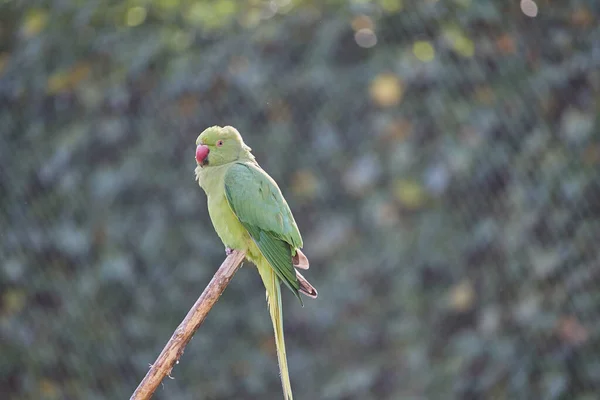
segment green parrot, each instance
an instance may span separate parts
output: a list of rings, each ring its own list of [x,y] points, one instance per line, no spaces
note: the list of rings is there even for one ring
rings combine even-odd
[[[221,127],[213,126],[203,131],[197,138],[195,156],[197,164],[195,171],[196,178],[206,194],[209,214],[214,227],[226,248],[227,255],[233,250],[245,251],[247,259],[255,264],[266,288],[266,294],[273,326],[283,391],[285,400],[293,399],[287,364],[283,327],[280,282],[284,283],[302,303],[300,293],[313,298],[317,298],[317,291],[295,268],[309,269],[309,261],[302,252],[303,241],[291,211],[277,184],[259,165],[237,130],[230,126]]]

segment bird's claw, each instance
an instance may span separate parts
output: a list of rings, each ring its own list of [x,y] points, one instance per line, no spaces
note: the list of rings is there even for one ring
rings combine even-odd
[[[225,252],[227,256],[231,255],[233,253],[233,249],[232,249],[228,247],[226,247]]]

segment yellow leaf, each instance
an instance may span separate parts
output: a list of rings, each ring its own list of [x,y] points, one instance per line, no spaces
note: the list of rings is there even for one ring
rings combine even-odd
[[[191,4],[184,16],[190,24],[200,26],[204,29],[216,29],[221,27],[231,21],[234,17],[239,8],[235,1],[227,0],[221,0],[213,4],[202,1],[197,1]],[[247,13],[243,13],[242,19],[255,19],[257,24],[261,18],[261,8],[255,7],[250,9]]]
[[[365,15],[359,15],[352,20],[351,25],[354,31],[358,31],[362,29],[366,29],[373,30],[374,26],[374,24],[371,18]]]
[[[403,0],[381,0],[380,5],[383,10],[388,13],[395,13],[401,11],[403,8]]]
[[[403,90],[402,83],[396,75],[389,73],[384,73],[379,75],[371,82],[369,90],[371,98],[380,106],[385,107],[393,106],[399,103],[403,94]]]
[[[22,30],[25,37],[29,38],[33,37],[37,35],[46,27],[48,18],[48,14],[45,10],[41,9],[32,9],[26,15],[23,23]]]
[[[132,27],[138,26],[142,24],[145,20],[147,15],[147,12],[145,8],[140,6],[132,7],[127,11],[126,18],[126,22],[127,26]]]
[[[430,42],[426,41],[416,41],[413,45],[413,52],[416,58],[423,62],[427,62],[433,60],[435,56],[435,51],[433,47]]]
[[[58,398],[59,392],[59,386],[53,381],[49,379],[45,378],[43,378],[39,383],[39,388],[43,398]]]
[[[466,311],[472,308],[475,297],[475,292],[472,285],[470,281],[465,279],[458,284],[451,288],[450,293],[450,304],[451,308],[457,311]]]
[[[20,289],[8,289],[2,294],[3,312],[9,315],[15,314],[21,311],[24,307],[26,303],[27,297],[26,293]]]
[[[156,5],[164,10],[174,10],[180,7],[180,0],[156,0]]]
[[[68,86],[69,83],[67,71],[57,71],[51,75],[48,79],[47,84],[47,92],[50,94],[55,94],[64,91]]]
[[[455,51],[465,57],[472,57],[474,54],[474,42],[470,39],[465,36],[459,36],[454,43],[454,47]]]
[[[55,72],[48,78],[46,90],[50,94],[55,94],[71,90],[88,77],[91,72],[91,66],[86,62],[81,62],[66,70],[60,70]]]
[[[216,13],[220,15],[226,16],[235,14],[238,9],[237,5],[236,4],[233,0],[220,0],[214,5],[215,11]]]
[[[446,38],[450,43],[453,49],[459,54],[465,57],[472,57],[474,53],[474,45],[473,41],[466,36],[463,31],[456,27],[451,27],[446,29],[444,34]]]
[[[214,12],[211,6],[207,4],[200,2],[195,2],[189,6],[187,12],[184,16],[189,22],[193,24],[200,25],[206,21],[214,16]]]
[[[420,208],[424,203],[426,199],[426,195],[424,190],[422,186],[418,183],[413,181],[405,180],[400,180],[394,183],[394,193],[396,197],[404,207],[414,210]]]

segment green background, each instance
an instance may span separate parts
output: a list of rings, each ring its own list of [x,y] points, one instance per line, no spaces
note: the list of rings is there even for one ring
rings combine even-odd
[[[297,399],[595,399],[600,385],[600,179],[600,2],[590,0],[538,1],[536,18],[528,17],[533,2],[466,0],[296,1],[196,1],[174,0],[100,1],[0,1],[0,394],[7,399],[127,399],[224,258],[224,249],[210,224],[204,195],[193,178],[195,137],[209,125],[236,125],[262,165],[278,182],[296,217],[312,267],[305,275],[317,288],[320,296],[301,307],[289,293],[284,293],[284,321],[292,385]],[[260,278],[248,264],[240,270],[154,398],[159,399],[276,399],[282,397],[271,328]]]

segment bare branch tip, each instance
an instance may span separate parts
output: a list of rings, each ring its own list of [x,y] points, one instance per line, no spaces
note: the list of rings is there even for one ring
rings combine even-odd
[[[149,364],[149,370],[129,400],[149,400],[165,377],[172,379],[171,373],[174,365],[179,363],[179,359],[183,353],[186,346],[205,319],[209,311],[214,305],[235,273],[240,268],[245,256],[245,251],[233,250],[225,259],[205,289],[176,330],[158,357],[154,364]]]

